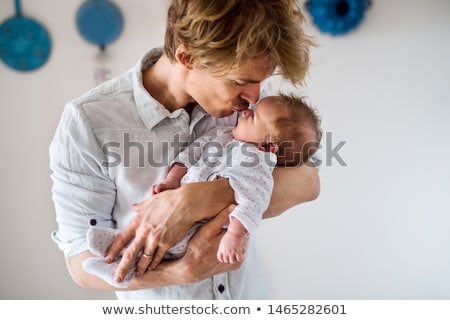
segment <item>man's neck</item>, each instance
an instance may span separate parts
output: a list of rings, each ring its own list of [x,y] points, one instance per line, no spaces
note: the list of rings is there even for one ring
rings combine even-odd
[[[152,66],[148,69],[143,71],[143,85],[150,95],[164,106],[171,112],[181,108],[189,108],[186,110],[190,113],[194,107],[190,106],[193,102],[191,98],[185,93],[183,82],[184,80],[182,67],[176,64],[172,64],[166,56],[162,55],[160,59]]]

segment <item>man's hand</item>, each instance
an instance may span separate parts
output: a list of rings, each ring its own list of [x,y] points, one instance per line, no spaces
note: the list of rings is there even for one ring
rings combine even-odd
[[[240,267],[241,263],[230,264],[222,263],[217,259],[217,253],[220,242],[226,231],[223,227],[229,222],[229,215],[234,209],[236,205],[233,204],[223,210],[220,214],[200,228],[200,229],[193,237],[189,243],[187,252],[184,257],[179,260],[186,266],[185,271],[190,282],[196,282],[211,277],[220,273],[232,271],[237,269]]]
[[[152,196],[146,200],[132,207],[138,213],[129,225],[119,232],[107,252],[107,261],[113,261],[122,249],[128,244],[128,246],[124,252],[122,258],[115,275],[115,280],[120,283],[132,265],[139,259],[137,270],[137,274],[141,274],[145,272],[152,262],[155,267],[162,259],[166,251],[180,239],[189,229],[192,225],[193,221],[190,220],[182,201],[183,197],[179,191],[180,189],[166,191]]]
[[[187,284],[197,282],[221,273],[237,270],[241,266],[240,262],[232,264],[219,262],[217,258],[217,251],[221,240],[225,232],[223,228],[229,221],[229,215],[236,205],[231,205],[219,213],[215,218],[203,225],[191,239],[188,245],[187,252],[182,258],[170,261],[165,261],[156,267],[153,271],[149,270],[141,276],[137,277],[132,287],[147,288],[156,282],[156,278],[170,279],[170,283],[178,284],[181,283]]]
[[[201,182],[188,184],[174,190],[170,190],[154,195],[133,207],[137,213],[136,217],[122,230],[116,236],[107,253],[107,261],[113,261],[122,249],[128,245],[124,252],[115,276],[115,280],[120,283],[132,265],[139,259],[136,271],[138,275],[143,274],[148,268],[153,269],[160,263],[168,249],[174,245],[192,227],[194,223],[203,219],[212,217],[233,202],[234,194],[227,180],[222,179],[209,182]],[[210,195],[205,198],[205,194]]]

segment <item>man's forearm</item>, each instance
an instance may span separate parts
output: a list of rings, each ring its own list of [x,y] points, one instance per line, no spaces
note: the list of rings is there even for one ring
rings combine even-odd
[[[269,207],[264,214],[264,218],[274,217],[280,214],[294,206],[302,203],[314,200],[319,196],[320,190],[320,181],[317,169],[311,164],[311,163],[307,163],[299,167],[286,168],[282,167],[276,167],[273,173],[274,181],[274,187]]]
[[[274,186],[269,206],[262,218],[269,218],[277,216],[289,209],[299,204],[314,200],[320,195],[320,181],[317,168],[312,163],[308,162],[303,165],[298,167],[276,167],[273,172]],[[208,211],[208,216],[204,216],[199,218],[206,218],[214,215],[228,205],[234,202],[234,192],[227,179],[221,179],[208,182],[200,182],[196,187],[199,191],[191,190],[189,195],[200,195],[199,201],[207,203],[204,208]],[[206,183],[208,187],[201,185]]]
[[[81,287],[85,288],[101,290],[118,291],[137,290],[147,288],[155,288],[188,282],[188,279],[181,274],[173,264],[174,260],[161,263],[155,270],[145,273],[142,277],[133,278],[128,288],[120,288],[112,286],[98,277],[85,271],[82,266],[82,262],[86,259],[95,256],[88,251],[84,252],[66,259],[67,268],[74,282]]]
[[[197,207],[196,212],[192,212],[192,214],[198,214],[193,221],[198,221],[205,218],[210,218],[216,215],[226,207],[234,203],[234,191],[230,185],[228,179],[218,179],[213,181],[203,182],[199,182],[187,184],[181,187],[180,201],[187,203],[193,204]],[[186,208],[184,209],[188,210],[191,208]],[[182,199],[186,199],[186,201]]]
[[[82,266],[82,262],[87,259],[91,257],[97,257],[88,251],[86,251],[76,255],[68,257],[66,260],[66,265],[70,275],[75,283],[79,286],[85,288],[103,290],[115,290],[117,289],[96,276],[86,272]]]

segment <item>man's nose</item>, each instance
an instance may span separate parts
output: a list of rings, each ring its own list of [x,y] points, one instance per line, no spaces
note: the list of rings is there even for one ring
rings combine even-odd
[[[259,83],[254,83],[248,84],[244,91],[242,92],[241,97],[242,98],[249,102],[250,104],[254,104],[258,101],[260,92],[260,83],[258,82]]]

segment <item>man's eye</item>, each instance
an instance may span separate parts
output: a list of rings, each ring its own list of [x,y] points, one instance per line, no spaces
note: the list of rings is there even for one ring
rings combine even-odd
[[[243,86],[247,84],[245,82],[235,81],[234,80],[234,84],[238,86]]]

